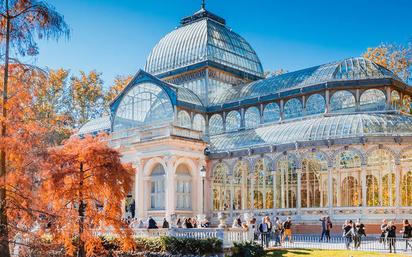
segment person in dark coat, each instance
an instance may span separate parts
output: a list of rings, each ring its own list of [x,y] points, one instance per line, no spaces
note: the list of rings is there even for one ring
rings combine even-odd
[[[149,217],[148,224],[148,229],[158,229],[156,221],[151,217]]]
[[[392,248],[393,250],[393,252],[396,253],[395,244],[396,246],[396,226],[392,223],[394,222],[390,221],[386,229],[387,233],[387,239],[389,247],[390,253],[392,253]]]
[[[169,228],[169,223],[166,218],[164,218],[162,228]]]
[[[131,204],[130,205],[129,209],[130,209],[132,219],[133,218],[135,218],[135,200],[133,199]]]
[[[403,222],[403,228],[401,232],[403,233],[403,237],[405,240],[406,245],[405,247],[405,251],[407,251],[408,247],[409,246],[412,250],[412,246],[410,242],[410,241],[412,238],[412,227],[408,220],[406,218]]]

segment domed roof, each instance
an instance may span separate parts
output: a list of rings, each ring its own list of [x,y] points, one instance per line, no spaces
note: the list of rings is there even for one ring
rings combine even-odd
[[[381,66],[369,60],[362,57],[348,58],[343,60],[296,71],[273,76],[268,78],[252,82],[244,85],[240,87],[234,88],[224,94],[220,94],[215,98],[210,101],[215,104],[235,102],[245,99],[264,96],[289,90],[302,88],[327,82],[342,81],[389,78],[398,79],[392,72]]]
[[[256,76],[263,77],[263,71],[261,63],[257,55],[248,42],[239,35],[226,26],[225,20],[209,12],[202,8],[192,16],[182,19],[181,26],[171,32],[161,39],[151,52],[146,62],[145,71],[157,75],[180,68],[207,61],[215,62]]]

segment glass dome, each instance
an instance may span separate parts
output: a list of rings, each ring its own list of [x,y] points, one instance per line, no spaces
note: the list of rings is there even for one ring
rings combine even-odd
[[[158,123],[172,122],[174,115],[173,106],[169,96],[161,87],[151,83],[144,83],[135,86],[127,92],[125,96],[122,98],[115,114],[113,127],[113,131],[117,131],[137,127]]]
[[[261,63],[257,55],[248,42],[225,25],[225,21],[221,18],[203,9],[193,15],[182,20],[182,25],[161,39],[151,52],[146,62],[145,71],[156,75],[205,61],[212,61],[256,76],[263,77],[263,71]]]

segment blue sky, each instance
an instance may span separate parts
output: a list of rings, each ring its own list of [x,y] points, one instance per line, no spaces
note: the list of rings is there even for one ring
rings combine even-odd
[[[408,0],[348,0],[344,1],[290,0],[277,1],[273,0],[207,0],[207,9],[225,18],[230,27],[249,41],[260,57],[265,70],[273,70],[281,68],[291,71],[348,57],[358,56],[368,47],[377,46],[380,42],[405,43],[412,35],[412,1]],[[115,76],[133,74],[139,69],[144,67],[145,61],[153,46],[166,34],[177,26],[181,18],[199,10],[201,0],[48,0],[64,16],[71,29],[71,36],[69,40],[40,42],[40,53],[34,61],[37,65],[54,69],[62,67],[71,70],[74,74],[79,70],[96,70],[103,73],[106,86],[111,84]]]

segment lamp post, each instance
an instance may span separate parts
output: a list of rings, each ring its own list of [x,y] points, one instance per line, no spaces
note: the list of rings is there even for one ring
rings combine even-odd
[[[202,215],[205,215],[204,210],[204,204],[205,206],[204,201],[205,201],[204,198],[204,192],[205,188],[204,183],[205,185],[206,170],[205,166],[202,166],[201,170],[200,168],[200,175],[202,179]]]

